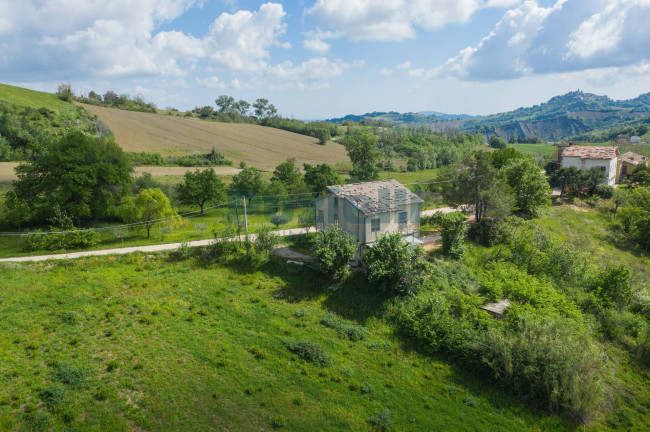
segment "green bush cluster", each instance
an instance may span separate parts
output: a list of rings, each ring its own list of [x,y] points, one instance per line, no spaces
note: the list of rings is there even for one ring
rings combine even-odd
[[[308,340],[304,340],[302,341],[291,341],[285,342],[286,348],[292,353],[296,355],[303,360],[307,361],[321,367],[325,367],[329,366],[333,363],[332,358],[319,344]]]
[[[72,228],[70,232],[58,233],[54,231],[46,232],[39,230],[33,230],[30,234],[23,236],[22,249],[29,252],[41,250],[52,251],[72,249],[85,249],[99,244],[100,240],[100,234],[94,231],[85,231]]]
[[[359,325],[348,323],[342,320],[335,314],[329,311],[321,320],[321,324],[329,328],[336,330],[341,337],[354,342],[362,340],[366,338],[368,334],[367,328]]]
[[[358,246],[356,240],[351,236],[336,226],[332,226],[326,230],[316,234],[313,241],[312,252],[313,259],[319,271],[335,280],[343,280],[349,273],[349,261],[353,258]]]

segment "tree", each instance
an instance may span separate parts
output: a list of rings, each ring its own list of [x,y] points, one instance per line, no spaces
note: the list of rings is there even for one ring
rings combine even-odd
[[[306,229],[307,233],[309,233],[309,229],[315,224],[315,214],[313,208],[305,208],[298,216],[298,226]]]
[[[288,189],[292,189],[293,185],[302,179],[302,175],[299,169],[295,164],[294,159],[291,158],[286,161],[276,166],[271,179],[271,182],[276,181],[280,182]]]
[[[508,147],[497,150],[491,153],[493,165],[497,168],[503,167],[517,160],[526,157],[516,149],[512,147]]]
[[[457,170],[452,182],[443,190],[448,201],[455,205],[470,205],[474,207],[474,212],[477,223],[481,221],[483,217],[490,216],[499,219],[509,215],[513,199],[508,186],[499,176],[499,172],[493,165],[490,153],[482,150],[466,157],[463,163],[463,167]]]
[[[203,106],[205,107],[198,108],[199,115],[200,116],[198,117],[203,119],[208,118],[212,116],[214,110],[212,106]]]
[[[515,161],[504,167],[503,170],[509,186],[514,194],[515,206],[518,211],[526,215],[531,216],[536,215],[539,207],[550,203],[551,190],[545,176],[537,165],[529,158],[523,158]]]
[[[312,256],[319,271],[335,280],[343,280],[349,273],[349,261],[353,258],[358,246],[356,240],[346,232],[335,226],[316,234],[312,251]]]
[[[73,99],[74,95],[72,91],[71,85],[67,83],[63,83],[58,85],[57,92],[57,96],[62,100],[67,102],[71,102]]]
[[[47,145],[31,162],[19,165],[16,169],[18,180],[14,182],[16,200],[7,202],[7,205],[27,203],[30,209],[30,222],[44,222],[49,216],[56,205],[77,223],[83,219],[101,219],[110,216],[122,197],[131,191],[131,164],[121,148],[112,141],[90,137],[81,132],[75,131],[69,133]]]
[[[219,107],[219,111],[223,113],[228,113],[232,112],[235,108],[235,100],[232,96],[222,95],[215,100],[216,105]]]
[[[183,182],[178,184],[176,188],[178,195],[179,202],[183,204],[194,204],[200,206],[200,214],[203,215],[204,211],[204,205],[209,202],[217,202],[225,200],[226,190],[224,182],[217,176],[211,167],[202,171],[197,169],[195,172],[187,172],[185,173]]]
[[[244,100],[240,100],[234,104],[234,108],[242,117],[248,115],[248,112],[251,106],[251,104]]]
[[[278,245],[280,241],[280,237],[272,231],[272,227],[269,225],[265,225],[260,227],[254,241],[255,249],[259,252],[264,252],[268,258],[271,251]]]
[[[551,186],[561,188],[560,196],[563,196],[567,189],[572,193],[578,192],[582,189],[583,183],[583,178],[579,170],[575,167],[564,167],[553,172],[549,178]]]
[[[104,103],[110,104],[114,104],[119,102],[119,96],[113,91],[108,90],[103,96],[103,99]]]
[[[439,212],[434,215],[433,222],[442,227],[442,252],[459,260],[464,255],[465,249],[464,239],[465,235],[467,217],[461,212],[457,212],[447,213]]]
[[[269,100],[262,98],[258,98],[253,105],[254,111],[256,116],[261,120],[265,120],[268,118],[273,117],[277,114],[277,110],[273,104],[269,104]]]
[[[626,205],[628,201],[628,191],[624,189],[620,188],[617,188],[614,190],[613,201],[615,205],[615,213],[618,212],[619,207],[622,207]]]
[[[424,253],[421,247],[413,249],[404,242],[400,233],[383,233],[372,247],[365,252],[363,259],[367,277],[370,282],[377,283],[382,290],[389,293],[402,295],[415,294],[423,282],[427,263],[422,259]]]
[[[146,227],[148,239],[150,236],[150,229],[154,226],[161,223],[165,220],[178,216],[175,210],[171,208],[170,202],[166,195],[157,187],[152,189],[143,189],[135,198],[131,196],[124,197],[120,205],[116,211],[117,216],[121,218],[125,223],[141,223]]]
[[[276,230],[281,225],[287,224],[289,220],[288,218],[285,214],[281,213],[276,213],[271,217],[270,222],[276,226]]]
[[[634,170],[630,176],[628,182],[631,186],[640,187],[644,187],[650,186],[650,167],[639,164]]]
[[[597,167],[593,167],[588,170],[581,170],[582,177],[582,181],[583,185],[589,187],[589,194],[592,196],[597,186],[601,184],[605,181],[607,177],[605,171]]]
[[[326,191],[327,186],[341,184],[343,181],[334,168],[334,167],[326,163],[320,164],[315,166],[305,163],[303,166],[305,172],[304,177],[305,183],[312,188],[312,190],[320,194]]]
[[[507,146],[506,142],[501,138],[497,136],[492,136],[489,141],[489,146],[493,148],[500,149],[505,149]]]
[[[261,171],[254,167],[246,167],[232,178],[232,182],[230,186],[230,190],[240,192],[248,199],[250,204],[252,197],[261,194],[266,190],[267,186],[266,182],[263,180]]]
[[[352,177],[360,181],[372,181],[379,179],[379,170],[377,166],[381,159],[381,154],[377,147],[377,137],[367,132],[353,132],[347,134],[343,143],[354,168],[349,172]]]
[[[319,140],[319,144],[321,145],[325,145],[331,138],[331,134],[329,130],[330,129],[323,128],[322,129],[318,129],[315,133],[315,137]]]
[[[600,299],[605,307],[614,307],[621,310],[629,304],[632,298],[632,290],[630,284],[630,271],[623,265],[611,267],[597,277],[593,284],[592,289]]]

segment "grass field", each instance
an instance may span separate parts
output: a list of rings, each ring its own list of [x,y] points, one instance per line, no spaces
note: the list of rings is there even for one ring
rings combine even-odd
[[[477,431],[573,430],[558,418],[533,412],[482,379],[456,370],[443,361],[413,352],[396,338],[387,322],[380,317],[386,303],[358,277],[337,291],[328,290],[321,277],[305,267],[289,266],[273,260],[269,264],[249,263],[240,257],[221,264],[201,264],[191,259],[174,263],[162,255],[134,255],[13,266],[1,265],[0,352],[0,430],[157,431],[200,430],[258,431],[270,430],[307,431],[369,431],[391,422],[393,431]],[[320,367],[288,352],[286,342],[307,341],[318,343],[331,359],[331,365]],[[362,340],[352,341],[320,323],[329,311],[336,313],[343,323],[365,334]]]
[[[331,142],[324,146],[317,144],[317,139],[277,129],[249,124],[223,123],[204,121],[179,117],[127,111],[81,104],[85,108],[106,123],[114,133],[117,143],[127,152],[158,152],[164,155],[175,154],[208,153],[214,144],[218,150],[224,152],[226,158],[232,160],[237,164],[242,161],[262,169],[271,170],[278,164],[290,157],[295,157],[300,167],[304,163],[334,163],[349,161],[346,151],[342,145]]]
[[[60,99],[53,93],[40,92],[12,86],[0,83],[0,100],[8,101],[20,105],[28,106],[36,108],[45,107],[58,111],[63,114],[69,114],[75,112],[75,106]]]
[[[555,145],[541,144],[508,144],[512,147],[524,154],[532,156],[547,156],[552,154],[556,151],[557,147]]]

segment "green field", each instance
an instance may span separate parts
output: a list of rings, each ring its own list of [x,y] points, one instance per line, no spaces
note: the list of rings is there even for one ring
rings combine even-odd
[[[555,145],[541,144],[508,144],[512,147],[524,154],[532,156],[547,156],[551,155],[555,152],[557,148]]]
[[[59,98],[53,93],[40,92],[12,86],[0,83],[0,101],[7,101],[19,105],[29,106],[35,108],[45,107],[57,111],[62,114],[73,114],[76,110],[76,106],[70,103],[65,102]]]
[[[473,430],[573,430],[558,418],[533,412],[480,378],[460,372],[445,362],[413,352],[398,339],[381,315],[386,303],[358,277],[337,291],[328,290],[321,277],[305,267],[289,266],[273,260],[268,264],[248,263],[240,257],[222,264],[202,264],[192,259],[173,263],[163,255],[136,255],[82,259],[73,261],[9,266],[1,264],[0,352],[0,430],[8,430],[148,430],[319,430],[328,431],[373,430],[369,421],[385,410],[395,431]],[[332,358],[331,366],[320,367],[291,355],[284,343],[305,340],[318,343]],[[343,321],[367,333],[363,340],[349,341],[319,322],[329,310],[339,315]]]

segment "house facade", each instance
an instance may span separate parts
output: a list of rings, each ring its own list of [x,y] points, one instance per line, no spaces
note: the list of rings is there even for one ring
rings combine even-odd
[[[612,186],[616,183],[617,175],[617,168],[618,148],[611,146],[584,146],[570,145],[569,147],[558,147],[558,167],[565,168],[572,166],[582,170],[587,170],[596,167],[604,171],[606,178],[602,184]]]
[[[360,244],[370,246],[384,233],[392,233],[399,232],[405,237],[418,238],[420,233],[420,213],[423,200],[398,182],[394,180],[383,180],[380,181],[331,186],[327,188],[327,194],[315,200],[315,220],[317,230],[324,230],[334,225],[339,227],[355,238]]]

